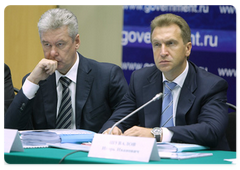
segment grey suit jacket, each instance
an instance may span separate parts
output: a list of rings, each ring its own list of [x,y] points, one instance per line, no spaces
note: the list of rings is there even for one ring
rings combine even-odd
[[[121,68],[113,64],[105,63],[100,63],[90,59],[88,59],[79,54],[80,58],[77,76],[76,93],[76,106],[75,110],[76,122],[76,128],[86,129],[98,132],[102,126],[112,114],[127,90],[127,83],[122,72]],[[5,116],[5,128],[21,129],[54,129],[56,124],[57,100],[55,73],[39,83],[40,87],[35,96],[32,100],[28,100],[21,90],[18,93]],[[23,83],[27,76],[27,74],[23,80]]]

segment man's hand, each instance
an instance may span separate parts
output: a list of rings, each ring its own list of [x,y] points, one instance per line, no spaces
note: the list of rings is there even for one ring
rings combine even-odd
[[[123,135],[127,136],[131,136],[146,137],[154,137],[152,133],[151,132],[152,129],[150,128],[146,128],[137,126],[133,126],[133,127],[128,129],[128,130],[125,131]]]
[[[44,80],[50,75],[54,73],[57,68],[57,61],[53,60],[45,59],[45,58],[41,60],[34,69],[28,77],[27,79],[33,83],[38,85],[39,81]]]
[[[114,128],[111,134],[114,135],[122,135],[122,133],[121,129],[117,128],[119,127],[114,127]],[[106,130],[102,133],[105,134],[109,134],[109,133],[111,129],[112,128],[110,128]]]

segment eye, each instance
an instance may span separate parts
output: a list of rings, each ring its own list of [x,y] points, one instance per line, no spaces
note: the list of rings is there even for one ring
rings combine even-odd
[[[59,42],[59,44],[58,42],[56,46],[59,48],[63,48],[65,45],[65,43],[61,42]]]
[[[44,47],[51,47],[50,43],[43,43]]]
[[[152,44],[154,45],[152,46],[156,47],[160,47],[162,45],[160,43],[156,42]]]
[[[170,42],[167,42],[168,47],[169,46],[174,45],[174,42],[172,41],[168,41]]]
[[[166,45],[172,47],[170,46],[175,46],[179,43],[178,42],[174,40],[169,40],[171,41],[168,41],[167,40]]]

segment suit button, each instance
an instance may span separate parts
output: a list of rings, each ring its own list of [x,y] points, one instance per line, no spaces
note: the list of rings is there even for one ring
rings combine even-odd
[[[24,103],[23,102],[20,108],[21,111],[23,111],[25,107],[26,104]]]

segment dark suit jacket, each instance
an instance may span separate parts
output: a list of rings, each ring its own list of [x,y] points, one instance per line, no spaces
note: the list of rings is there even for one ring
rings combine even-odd
[[[88,59],[79,54],[80,58],[77,76],[76,93],[76,106],[75,110],[76,118],[76,128],[86,129],[98,132],[102,126],[112,114],[127,90],[128,86],[123,74],[121,68],[113,64],[105,63],[100,63],[90,59]],[[5,117],[5,128],[22,129],[55,129],[57,106],[57,98],[55,73],[39,83],[40,87],[35,96],[32,100],[28,100],[21,90],[19,92],[16,96]]]
[[[193,143],[208,146],[212,148],[228,150],[228,145],[224,134],[228,123],[228,106],[225,104],[227,100],[226,96],[228,85],[225,80],[206,71],[189,62],[189,70],[180,94],[176,114],[176,126],[167,128],[174,133],[171,142],[176,142]],[[112,126],[116,122],[134,110],[147,102],[151,99],[158,93],[163,91],[162,74],[155,66],[150,67],[135,71],[132,75],[128,93],[124,97],[119,106],[108,121],[104,125],[100,131],[101,132]],[[118,126],[123,131],[135,125],[152,128],[155,127],[159,127],[161,118],[160,114],[162,109],[162,98],[160,101],[156,101],[147,106]]]
[[[4,65],[4,112],[5,114],[7,110],[13,100],[15,95],[14,93],[14,89],[12,81],[10,68],[5,64]]]

